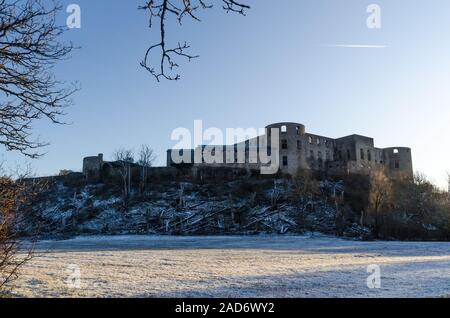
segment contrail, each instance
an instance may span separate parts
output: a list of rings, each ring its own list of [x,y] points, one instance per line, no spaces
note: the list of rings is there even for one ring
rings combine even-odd
[[[328,47],[345,48],[385,48],[388,46],[384,45],[364,45],[346,44],[342,44],[340,45],[325,45]]]

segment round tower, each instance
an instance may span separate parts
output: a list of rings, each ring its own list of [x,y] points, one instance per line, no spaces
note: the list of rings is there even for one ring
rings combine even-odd
[[[280,171],[286,174],[294,175],[301,165],[302,155],[301,155],[305,148],[306,128],[304,124],[289,122],[282,122],[269,125],[266,127],[266,131],[272,151],[272,156],[276,154],[278,158]],[[272,129],[279,129],[279,136],[278,145],[273,145],[272,134]]]
[[[299,123],[287,122],[280,122],[282,123],[277,123],[269,125],[266,128],[266,132],[269,136],[270,134],[270,129],[277,129],[277,127],[280,131],[280,135],[283,134],[291,136],[302,136],[306,133],[306,129],[305,125]]]
[[[83,173],[88,179],[95,178],[99,178],[100,176],[104,161],[103,160],[103,154],[99,154],[98,156],[92,157],[87,157],[83,159]]]

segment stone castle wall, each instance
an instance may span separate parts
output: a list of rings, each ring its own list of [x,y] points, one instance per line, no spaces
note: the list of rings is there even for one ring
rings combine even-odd
[[[278,154],[279,162],[279,174],[295,175],[298,170],[309,170],[336,175],[361,174],[367,175],[374,171],[383,170],[392,178],[413,177],[412,153],[410,148],[402,147],[378,148],[374,147],[374,138],[358,135],[352,135],[335,139],[306,132],[306,127],[298,123],[276,123],[266,127],[266,135],[237,144],[230,147],[220,146],[223,157],[220,163],[201,162],[203,152],[206,146],[195,149],[171,150],[167,151],[167,168],[149,168],[149,175],[156,177],[177,175],[177,171],[186,171],[194,177],[203,174],[208,175],[223,174],[229,176],[245,172],[249,176],[255,171],[260,170],[263,164],[258,160],[254,162],[250,160],[250,153],[253,145],[258,145],[259,138],[265,138],[269,141],[274,128],[279,131],[279,148],[274,147],[269,143],[264,151],[274,154]],[[117,163],[103,162],[103,154],[93,157],[88,157],[83,159],[83,174],[89,179],[94,179],[106,176],[117,176]],[[172,160],[171,155],[174,150],[184,155],[187,161],[176,165]],[[242,162],[237,160],[238,149],[245,149],[245,157]],[[138,175],[141,169],[138,165],[133,164],[132,175]],[[194,162],[194,157],[200,157],[200,162]],[[228,169],[228,173],[222,172]]]
[[[382,170],[394,178],[402,176],[413,177],[413,171],[411,149],[404,147],[394,147],[382,149],[374,147],[374,138],[357,135],[352,135],[336,139],[328,137],[307,133],[304,124],[286,122],[273,124],[266,127],[266,135],[258,138],[266,138],[270,140],[272,129],[279,129],[279,149],[273,150],[278,152],[279,158],[279,169],[282,174],[294,175],[299,169],[325,172],[331,174],[369,174],[375,170]],[[222,164],[210,163],[190,163],[196,166],[225,167],[231,167],[255,170],[261,168],[261,163],[250,163],[247,153],[245,162],[239,163],[235,161],[227,162],[226,150],[224,150],[224,160]],[[194,159],[194,152],[203,152],[202,147],[195,150],[183,150],[189,152]],[[170,161],[171,151],[168,150],[168,166],[177,166]],[[235,145],[247,147],[247,152],[249,141]]]

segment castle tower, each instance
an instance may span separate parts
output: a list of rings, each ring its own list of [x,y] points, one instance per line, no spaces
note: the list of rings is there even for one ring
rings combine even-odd
[[[306,128],[304,124],[289,122],[284,122],[272,124],[266,127],[266,135],[269,141],[271,140],[271,129],[279,129],[279,149],[280,171],[283,173],[294,175],[300,166],[306,166],[305,157],[303,153],[306,135]]]
[[[103,154],[99,154],[98,156],[91,157],[87,157],[83,159],[83,173],[86,177],[88,179],[95,179],[100,178],[103,165],[104,161],[103,160]]]
[[[397,178],[405,177],[412,178],[413,176],[412,154],[410,148],[402,147],[392,147],[383,149],[384,156],[385,160],[385,164],[388,172],[392,177]]]

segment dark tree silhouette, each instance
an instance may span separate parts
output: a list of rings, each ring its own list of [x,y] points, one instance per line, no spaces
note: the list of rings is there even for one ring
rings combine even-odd
[[[70,96],[78,89],[73,85],[68,85],[56,79],[53,73],[53,68],[57,62],[68,57],[73,48],[73,44],[65,44],[60,39],[62,34],[67,30],[67,26],[58,26],[56,22],[56,16],[62,7],[55,1],[47,0],[0,0],[0,143],[9,151],[18,151],[32,158],[38,157],[37,149],[46,144],[32,138],[32,124],[37,120],[45,118],[49,119],[52,123],[61,124],[61,117],[64,113],[63,109],[71,104]]]
[[[166,23],[177,22],[181,24],[186,17],[197,21],[201,21],[197,14],[201,10],[210,9],[214,6],[206,0],[148,0],[145,5],[138,7],[149,12],[149,27],[153,28],[156,23],[159,33],[159,42],[150,46],[146,52],[141,65],[148,71],[159,81],[163,78],[169,80],[180,80],[180,74],[176,73],[175,69],[179,67],[175,58],[183,58],[189,61],[199,56],[189,53],[190,46],[187,42],[179,43],[175,46],[171,47],[167,46],[166,27]],[[222,8],[227,12],[232,12],[245,15],[250,6],[240,1],[230,0],[221,0]],[[160,59],[157,66],[152,66],[150,54],[159,49]]]
[[[18,278],[21,267],[33,257],[33,245],[28,242],[23,242],[20,238],[20,230],[24,216],[33,204],[34,200],[47,189],[47,185],[38,180],[29,183],[25,180],[33,175],[29,166],[23,171],[18,170],[11,175],[7,175],[2,168],[2,164],[0,161],[0,298],[7,296],[13,287],[14,281]]]

